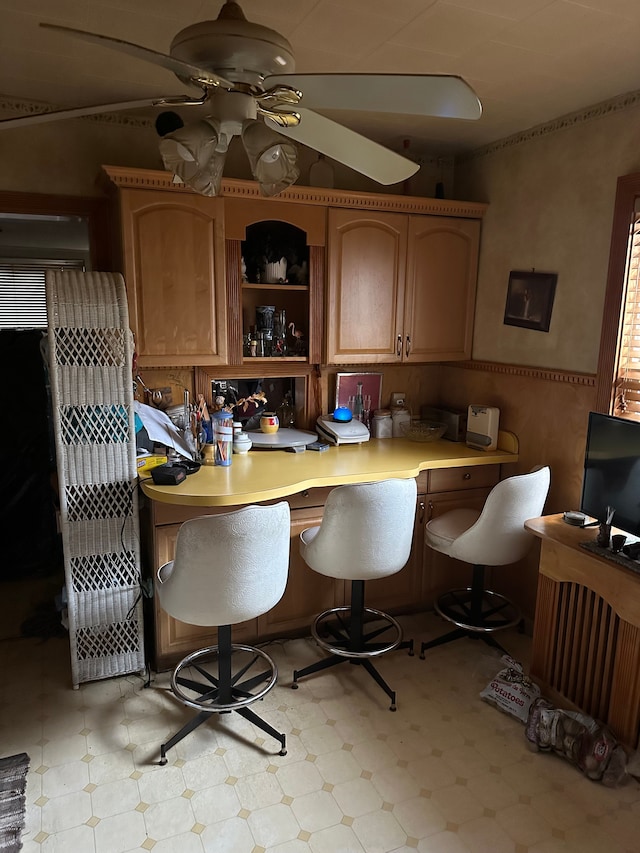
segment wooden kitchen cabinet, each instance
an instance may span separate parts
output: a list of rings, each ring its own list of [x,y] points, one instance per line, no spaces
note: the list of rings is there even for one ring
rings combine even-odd
[[[403,347],[402,359],[406,362],[451,361],[469,359],[471,355],[479,249],[480,224],[478,220],[447,217],[409,216],[406,287],[404,300]]]
[[[480,220],[438,216],[408,215],[379,211],[331,209],[328,214],[327,363],[352,363],[425,362],[470,358],[471,351],[480,228]]]
[[[270,304],[287,309],[287,316],[306,336],[306,356],[290,355],[290,359],[312,364],[422,363],[470,358],[480,226],[487,205],[479,203],[293,186],[275,198],[263,198],[255,181],[223,180],[221,196],[207,199],[172,183],[171,173],[104,165],[103,172],[118,191],[124,260],[123,267],[129,298],[130,320],[136,334],[141,366],[245,366],[260,361],[243,355],[242,337],[255,314],[256,304]],[[242,280],[242,248],[251,225],[270,221],[290,225],[306,234],[308,284],[284,285]]]
[[[227,283],[232,322],[231,343],[232,363],[251,365],[293,362],[318,363],[322,361],[322,342],[324,282],[325,270],[324,258],[326,238],[326,207],[319,205],[294,204],[278,199],[260,199],[226,198],[225,203],[225,234],[227,242]],[[260,305],[273,305],[276,311],[285,310],[287,324],[292,323],[301,335],[300,344],[296,350],[296,338],[289,330],[286,338],[287,356],[251,357],[242,346],[242,339],[256,323],[256,307]],[[265,282],[262,260],[267,253],[271,260],[287,259],[287,280],[283,282]],[[293,267],[298,267],[298,275],[290,274]],[[241,271],[244,265],[246,280],[242,280]]]
[[[122,189],[119,196],[124,274],[128,296],[130,320],[135,336],[140,366],[183,366],[227,364],[227,318],[223,202],[222,198],[208,198],[185,192]]]

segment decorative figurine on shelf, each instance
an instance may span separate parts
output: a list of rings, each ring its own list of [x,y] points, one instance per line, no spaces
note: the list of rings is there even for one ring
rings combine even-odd
[[[293,356],[307,356],[307,347],[303,332],[299,329],[296,329],[295,324],[290,321],[288,328],[295,341],[293,348]]]
[[[247,272],[247,268],[244,256],[242,256],[241,261],[241,280],[244,284],[248,282]]]
[[[263,271],[263,281],[269,283],[282,283],[286,280],[287,270],[287,262],[285,257],[283,257],[273,262],[265,261]]]

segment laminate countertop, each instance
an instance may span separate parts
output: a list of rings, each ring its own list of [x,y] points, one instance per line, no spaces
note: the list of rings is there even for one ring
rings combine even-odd
[[[141,488],[147,497],[158,502],[188,506],[237,506],[283,498],[310,488],[379,481],[387,479],[416,477],[422,470],[511,463],[518,461],[518,441],[513,433],[500,431],[497,451],[477,451],[461,443],[442,439],[431,442],[417,442],[402,438],[388,439],[371,439],[363,444],[334,446],[323,452],[311,451],[292,453],[280,450],[251,450],[246,455],[234,454],[231,466],[204,466],[177,486],[156,486],[150,477],[141,480]]]

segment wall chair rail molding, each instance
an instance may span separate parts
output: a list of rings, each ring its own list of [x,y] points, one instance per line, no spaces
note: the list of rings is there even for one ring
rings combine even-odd
[[[471,360],[464,362],[451,362],[446,366],[470,370],[514,376],[553,382],[566,383],[588,387],[596,387],[596,374],[586,374],[528,366]]]

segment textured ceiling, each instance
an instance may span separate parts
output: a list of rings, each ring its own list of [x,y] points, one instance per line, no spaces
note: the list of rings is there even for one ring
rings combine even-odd
[[[477,122],[409,117],[374,113],[330,114],[334,118],[398,151],[407,138],[413,151],[453,154],[476,148],[560,116],[640,88],[640,0],[240,0],[247,18],[281,32],[293,45],[298,71],[344,71],[404,73],[450,73],[462,76],[474,87],[483,104],[483,117]],[[40,20],[118,37],[167,54],[174,33],[193,22],[216,18],[223,0],[10,0],[0,0],[0,96],[41,101],[61,106],[76,106],[164,95],[193,94],[167,70],[97,46],[87,45],[38,27]]]

